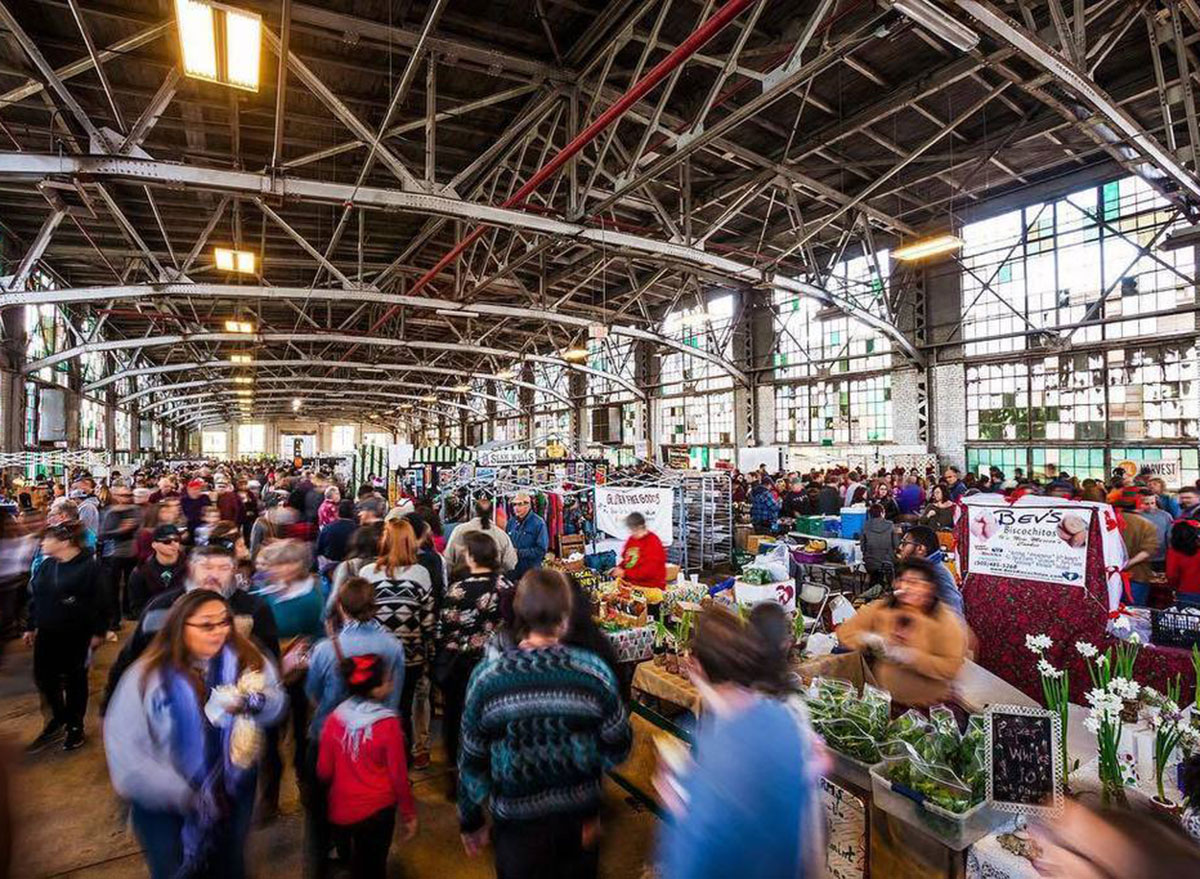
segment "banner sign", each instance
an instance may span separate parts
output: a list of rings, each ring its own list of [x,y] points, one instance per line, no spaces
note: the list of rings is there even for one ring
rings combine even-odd
[[[1120,462],[1118,466],[1126,471],[1129,476],[1136,476],[1140,473],[1145,473],[1151,476],[1159,477],[1170,483],[1178,481],[1181,475],[1180,462],[1164,460],[1135,462],[1130,460]]]
[[[673,539],[673,524],[674,490],[670,488],[618,488],[596,486],[595,493],[596,525],[598,529],[616,538],[625,539],[630,535],[624,523],[625,517],[634,512],[641,513],[645,517],[648,529],[657,535],[665,546],[669,546]]]
[[[536,455],[533,449],[510,448],[512,449],[499,449],[480,451],[478,455],[478,463],[490,467],[519,466],[529,466],[536,463]]]
[[[968,573],[1080,586],[1085,584],[1087,550],[1092,510],[1077,505],[1069,507],[1031,507],[1009,506],[989,508],[973,505],[969,509],[970,540],[968,558]]]

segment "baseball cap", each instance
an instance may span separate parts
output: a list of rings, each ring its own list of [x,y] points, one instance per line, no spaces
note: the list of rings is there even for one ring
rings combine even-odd
[[[386,503],[382,498],[374,497],[368,497],[358,502],[355,506],[356,515],[365,512],[370,512],[377,516],[384,516],[386,512]]]
[[[176,525],[170,523],[159,525],[154,531],[152,537],[152,542],[163,542],[173,540],[178,540],[180,537],[180,531]]]
[[[196,478],[191,480],[187,484],[187,488],[206,489],[208,484],[202,479]]]
[[[1141,487],[1127,487],[1111,491],[1108,497],[1108,502],[1112,505],[1124,509],[1134,509],[1138,502],[1139,498],[1145,494],[1150,494],[1149,490]]]

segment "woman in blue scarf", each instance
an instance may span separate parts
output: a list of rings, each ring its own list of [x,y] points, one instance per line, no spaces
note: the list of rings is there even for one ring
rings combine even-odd
[[[119,683],[105,718],[105,744],[111,780],[118,794],[131,803],[132,827],[141,842],[152,879],[188,879],[195,876],[240,879],[244,874],[244,848],[253,807],[263,729],[280,721],[287,705],[275,668],[253,644],[235,630],[229,605],[219,594],[199,588],[183,595],[172,607],[166,623],[149,648]]]

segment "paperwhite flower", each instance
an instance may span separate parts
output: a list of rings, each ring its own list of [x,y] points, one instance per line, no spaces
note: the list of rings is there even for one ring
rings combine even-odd
[[[1131,632],[1126,639],[1127,643],[1138,645],[1141,643],[1140,635],[1136,632]]]
[[[1130,624],[1128,617],[1124,615],[1118,615],[1113,621],[1113,628],[1117,630],[1123,630],[1121,631],[1129,630]]]
[[[1129,680],[1125,678],[1118,677],[1112,679],[1109,685],[1111,692],[1115,694],[1124,700],[1136,700],[1140,697],[1141,691],[1141,687],[1134,681]]]
[[[1108,658],[1107,654],[1098,654],[1095,659],[1095,662],[1099,665],[1105,664],[1108,662]]]
[[[1084,728],[1094,734],[1098,734],[1100,730],[1100,723],[1096,713],[1090,713],[1083,721]]]
[[[1080,641],[1075,643],[1076,651],[1086,659],[1090,659],[1096,656],[1098,652],[1098,650],[1092,643]]]
[[[1027,634],[1025,638],[1026,648],[1039,655],[1052,647],[1053,642],[1046,634],[1032,635]]]
[[[1037,666],[1039,674],[1043,677],[1053,679],[1057,679],[1063,677],[1063,672],[1053,666],[1044,659],[1039,659]]]

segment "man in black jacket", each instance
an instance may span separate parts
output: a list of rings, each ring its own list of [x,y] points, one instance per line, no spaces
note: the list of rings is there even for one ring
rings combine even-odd
[[[182,552],[180,530],[173,524],[164,524],[156,528],[151,539],[152,555],[133,572],[129,580],[129,588],[131,608],[135,618],[140,617],[149,602],[159,595],[168,591],[182,583],[186,567]]]
[[[277,625],[269,605],[260,598],[235,588],[236,563],[233,547],[222,543],[212,543],[192,550],[184,584],[161,594],[149,602],[140,618],[136,629],[124,646],[110,670],[101,709],[105,709],[122,675],[141,655],[164,625],[171,607],[185,592],[195,589],[208,589],[224,596],[230,604],[238,630],[249,636],[277,662],[280,654]]]

